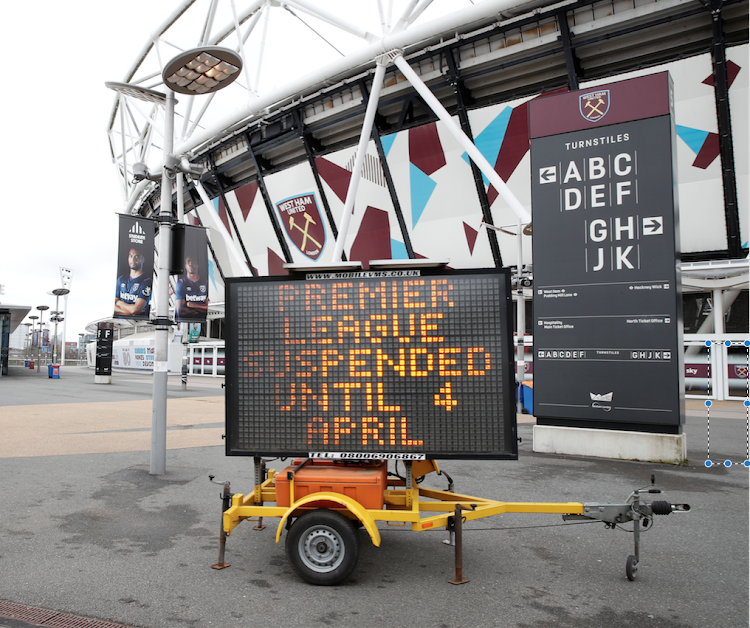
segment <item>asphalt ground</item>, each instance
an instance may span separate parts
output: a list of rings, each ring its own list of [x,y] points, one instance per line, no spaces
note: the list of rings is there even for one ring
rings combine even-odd
[[[274,544],[277,519],[270,519],[262,532],[246,521],[228,538],[226,559],[232,566],[219,572],[209,567],[217,562],[222,488],[209,482],[209,474],[232,482],[233,493],[252,489],[252,461],[223,455],[224,406],[221,380],[191,378],[186,392],[176,377],[169,380],[167,474],[149,475],[151,375],[115,372],[111,385],[95,385],[93,371],[83,367],[65,367],[58,381],[21,367],[11,367],[9,376],[0,378],[0,469],[2,483],[0,523],[0,626],[19,628],[29,625],[106,627],[115,624],[146,628],[260,625],[265,628],[406,626],[545,628],[549,626],[625,628],[647,626],[663,628],[734,627],[748,625],[748,469],[740,465],[706,467],[707,412],[701,401],[688,401],[687,425],[689,463],[680,466],[532,453],[532,417],[519,414],[519,461],[446,461],[440,466],[453,477],[457,492],[508,501],[624,502],[631,491],[648,483],[652,472],[671,502],[691,504],[691,512],[655,518],[654,528],[641,535],[641,563],[634,582],[627,581],[624,562],[633,551],[633,534],[594,523],[564,523],[558,515],[505,514],[468,523],[464,526],[463,571],[470,582],[456,587],[446,582],[455,576],[453,549],[443,544],[446,531],[419,533],[383,526],[381,548],[374,547],[362,531],[358,566],[349,580],[337,587],[312,587],[300,579],[290,567],[282,543]],[[741,462],[747,458],[747,411],[740,402],[718,402],[710,410],[711,460]],[[424,485],[445,488],[445,480],[432,474]],[[13,611],[31,606],[27,615]],[[268,463],[278,469],[287,463]]]

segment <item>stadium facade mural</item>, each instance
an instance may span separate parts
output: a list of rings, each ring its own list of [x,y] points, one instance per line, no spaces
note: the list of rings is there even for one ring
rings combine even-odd
[[[517,259],[516,216],[483,176],[482,182],[490,207],[493,224],[505,231],[488,231],[467,155],[439,120],[381,137],[382,150],[392,183],[391,189],[375,141],[370,141],[344,250],[347,260],[407,259],[410,246],[415,258],[446,259],[453,268],[494,267],[490,238],[497,237],[502,263],[515,266]],[[197,206],[196,213],[202,224],[211,224],[204,214],[211,210],[228,233],[227,241],[212,248],[226,276],[247,274],[224,249],[230,245],[246,251],[254,271],[259,276],[285,274],[284,263],[307,264],[330,263],[335,231],[340,225],[356,151],[354,146],[315,158],[319,187],[309,161],[263,177],[269,200],[265,199],[256,179],[214,200],[213,207]],[[678,189],[681,219],[680,232],[683,254],[726,250],[727,239],[710,55],[705,54],[647,70],[619,75],[618,80],[668,70],[674,82],[678,146]],[[476,145],[524,206],[531,208],[527,97],[467,112]],[[747,46],[732,48],[730,92],[733,111],[740,112],[732,118],[735,138],[748,135],[747,110],[748,97]],[[747,208],[747,142],[734,142],[739,206]],[[223,281],[213,272],[211,288],[217,301],[223,300]],[[523,263],[530,264],[532,256],[531,238],[524,238]],[[747,212],[740,212],[743,245],[747,242]],[[605,81],[598,81],[581,84],[582,91]],[[237,224],[233,229],[227,208]]]

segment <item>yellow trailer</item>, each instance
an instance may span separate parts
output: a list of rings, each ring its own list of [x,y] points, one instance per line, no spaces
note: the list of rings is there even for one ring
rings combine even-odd
[[[287,527],[286,550],[292,565],[302,578],[315,585],[335,585],[347,578],[355,568],[358,558],[358,527],[364,527],[375,546],[380,546],[381,538],[378,522],[396,526],[410,526],[414,532],[444,528],[450,532],[450,544],[455,546],[456,572],[452,585],[468,582],[463,576],[462,555],[462,526],[464,522],[504,513],[540,513],[561,514],[563,519],[600,520],[610,528],[632,520],[634,524],[634,553],[626,561],[627,578],[633,580],[639,564],[640,530],[653,526],[653,516],[691,509],[688,504],[672,504],[666,501],[643,501],[641,496],[661,494],[652,477],[650,486],[635,490],[622,504],[566,502],[506,502],[455,493],[450,476],[441,471],[434,460],[404,461],[405,474],[402,478],[389,473],[381,487],[373,486],[373,476],[383,477],[383,468],[387,469],[387,461],[321,461],[308,458],[301,460],[277,473],[274,469],[266,469],[264,460],[255,457],[255,481],[252,493],[232,495],[229,482],[215,482],[224,486],[219,558],[213,568],[220,569],[230,566],[225,560],[226,539],[243,520],[254,521],[257,529],[264,529],[264,518],[279,517],[275,542],[280,540],[283,528]],[[419,487],[423,477],[433,472],[446,477],[450,483],[446,491]],[[381,506],[373,509],[373,501]]]

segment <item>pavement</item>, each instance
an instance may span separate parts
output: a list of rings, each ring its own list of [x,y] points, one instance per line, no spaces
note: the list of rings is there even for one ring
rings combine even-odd
[[[656,518],[654,528],[641,535],[641,563],[635,581],[625,578],[625,561],[633,553],[632,534],[595,523],[564,523],[558,515],[507,514],[468,523],[464,528],[463,570],[470,583],[453,587],[454,555],[444,530],[419,533],[383,526],[381,547],[375,548],[362,532],[359,563],[350,579],[338,587],[310,587],[290,567],[282,543],[274,544],[275,518],[261,532],[244,522],[228,538],[226,559],[232,566],[219,572],[209,567],[217,562],[222,488],[209,482],[209,474],[232,482],[233,493],[252,489],[252,460],[223,455],[224,400],[221,380],[192,377],[185,392],[177,376],[169,378],[167,474],[150,476],[151,374],[115,371],[110,385],[95,384],[93,371],[84,367],[64,367],[59,381],[21,367],[10,367],[8,376],[0,378],[0,475],[4,479],[0,520],[0,627],[20,628],[32,625],[99,628],[151,628],[261,625],[265,628],[406,626],[503,628],[590,627],[728,628],[748,625],[748,469],[740,464],[705,466],[709,422],[706,408],[700,400],[687,401],[688,464],[680,466],[532,453],[533,416],[519,415],[519,459],[515,461],[444,461],[440,466],[451,475],[459,492],[508,501],[544,501],[623,502],[632,490],[647,484],[652,473],[670,501],[691,504],[691,512]],[[742,463],[747,457],[747,411],[741,402],[717,402],[710,408],[710,451],[712,461]],[[446,488],[444,478],[429,475],[424,485]]]

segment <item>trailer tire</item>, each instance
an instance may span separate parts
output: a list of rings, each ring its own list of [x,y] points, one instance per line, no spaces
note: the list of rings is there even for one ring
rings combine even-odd
[[[338,584],[347,578],[356,566],[359,551],[357,535],[349,519],[339,513],[326,509],[317,509],[306,513],[297,519],[291,527],[286,538],[286,548],[289,559],[296,572],[305,580],[311,584],[327,586]]]

